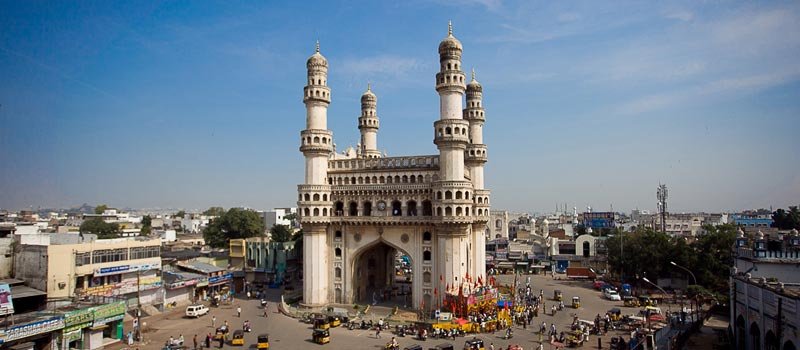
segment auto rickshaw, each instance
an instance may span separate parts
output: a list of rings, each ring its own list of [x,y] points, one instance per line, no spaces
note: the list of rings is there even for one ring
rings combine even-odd
[[[555,290],[553,299],[556,301],[562,301],[562,292],[559,290]]]
[[[267,334],[259,334],[257,338],[257,344],[256,348],[259,349],[268,349],[269,347],[269,335]]]
[[[314,329],[317,330],[327,330],[331,327],[329,322],[326,318],[322,317],[320,318],[315,318],[314,321]]]
[[[580,308],[581,300],[580,302],[580,297],[576,296],[572,298],[572,307],[576,309],[579,308]]]
[[[623,298],[624,306],[629,307],[639,307],[640,305],[639,300],[636,298],[632,296],[624,296]]]
[[[223,326],[222,327],[218,327],[215,332],[214,339],[215,340],[220,340],[218,339],[226,340],[229,332],[229,328]]]
[[[611,308],[613,309],[609,309],[607,313],[612,321],[619,321],[621,318],[621,310],[618,308]]]
[[[339,317],[337,316],[329,316],[328,315],[327,320],[330,325],[330,327],[337,327],[341,325],[341,321]]]
[[[243,346],[244,344],[244,332],[241,330],[234,330],[232,338],[230,342],[230,345],[235,346]]]
[[[638,298],[640,306],[656,306],[656,302],[652,299],[651,299],[649,295],[642,295]]]
[[[321,345],[326,344],[330,342],[330,334],[328,329],[315,329],[312,334],[312,340],[313,342]]]
[[[474,338],[470,340],[466,340],[463,350],[485,350],[484,344],[483,340],[477,339],[478,338]]]

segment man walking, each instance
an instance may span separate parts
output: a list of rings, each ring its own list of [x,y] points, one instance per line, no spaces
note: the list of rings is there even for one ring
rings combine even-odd
[[[216,316],[213,316],[212,314],[211,324],[212,322],[212,328],[215,328],[216,320]]]
[[[241,317],[241,306],[237,306],[237,317]]]
[[[196,333],[193,337],[193,350],[197,350],[198,348],[198,342],[197,335]]]

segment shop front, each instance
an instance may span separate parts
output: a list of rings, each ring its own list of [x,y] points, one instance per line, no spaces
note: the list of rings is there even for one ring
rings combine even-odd
[[[57,341],[60,332],[64,327],[64,319],[62,315],[49,317],[38,317],[29,322],[23,323],[0,330],[0,346],[4,349],[12,348],[23,350],[35,350],[52,348],[52,343]]]
[[[89,343],[89,348],[93,349],[98,348],[97,344],[105,344],[107,341],[103,339],[113,339],[124,340],[123,320],[126,309],[126,302],[120,301],[99,306],[93,307],[93,317],[92,326],[86,331],[84,331],[84,342]]]
[[[64,316],[64,326],[61,337],[61,348],[66,349],[82,349],[86,348],[84,342],[83,334],[85,328],[91,327],[93,322],[94,316],[92,307],[68,312]]]

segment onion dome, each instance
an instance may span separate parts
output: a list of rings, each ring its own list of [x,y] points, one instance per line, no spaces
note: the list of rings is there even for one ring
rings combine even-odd
[[[463,48],[461,42],[453,36],[452,25],[451,21],[448,24],[448,36],[440,42],[438,51],[440,55],[447,53],[449,51],[454,50],[463,51]]]
[[[475,75],[475,71],[473,67],[472,71],[472,75],[471,80],[467,85],[467,90],[469,91],[473,91],[482,92],[482,87],[480,83],[476,80]]]
[[[362,94],[361,99],[361,103],[364,104],[369,102],[374,103],[378,100],[377,99],[376,95],[371,91],[371,84],[368,83],[368,87],[367,91]]]
[[[322,66],[327,68],[328,64],[327,59],[320,53],[320,49],[319,40],[318,42],[317,40],[315,53],[311,56],[309,58],[307,61],[307,67],[310,68],[313,66]]]

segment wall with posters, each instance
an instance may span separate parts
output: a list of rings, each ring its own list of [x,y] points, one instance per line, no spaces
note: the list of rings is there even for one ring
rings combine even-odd
[[[0,286],[0,316],[4,315],[13,314],[14,312],[13,302],[11,293],[11,289],[9,285],[3,282]]]

